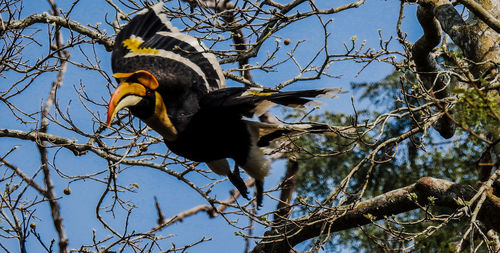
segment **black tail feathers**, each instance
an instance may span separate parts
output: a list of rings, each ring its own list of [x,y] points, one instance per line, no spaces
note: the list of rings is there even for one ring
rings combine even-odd
[[[287,135],[295,133],[318,133],[322,134],[326,133],[329,134],[333,134],[332,130],[327,124],[317,123],[310,123],[306,124],[296,124],[276,125],[274,129],[266,128],[266,131],[261,131],[262,133],[257,143],[258,146],[261,147],[269,146],[271,141],[275,140]]]
[[[242,98],[252,96],[252,100],[255,109],[251,112],[259,117],[273,106],[278,104],[279,105],[295,108],[303,108],[309,105],[316,104],[322,104],[316,101],[311,98],[319,98],[323,97],[330,98],[336,97],[337,94],[345,92],[339,88],[329,88],[309,90],[291,91],[276,91],[252,88],[242,93]]]

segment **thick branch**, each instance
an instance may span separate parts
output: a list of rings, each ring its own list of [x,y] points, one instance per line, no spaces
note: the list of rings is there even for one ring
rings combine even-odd
[[[36,143],[40,154],[41,167],[44,175],[44,181],[46,188],[46,196],[47,196],[51,212],[52,219],[59,238],[59,252],[63,253],[68,252],[67,246],[69,242],[64,229],[63,220],[61,213],[61,208],[58,202],[54,189],[54,184],[51,175],[48,160],[48,154],[44,140]],[[67,69],[68,64],[68,60],[70,53],[66,49],[59,53],[60,59],[60,69],[57,76],[56,81],[53,82],[48,95],[41,112],[41,117],[39,131],[46,134],[49,124],[48,115],[51,108],[55,101],[58,88],[63,85],[63,79]],[[58,48],[63,48],[63,38],[58,25],[55,31],[56,44]],[[52,0],[48,0],[54,12],[55,18],[59,15],[56,4]]]
[[[92,145],[82,144],[78,144],[73,140],[72,140],[58,136],[53,135],[46,133],[35,131],[26,132],[24,131],[9,129],[0,129],[0,137],[8,137],[20,139],[25,140],[29,140],[38,143],[42,141],[46,141],[54,145],[64,147],[72,151],[76,156],[82,155],[92,148]]]
[[[439,45],[441,38],[441,27],[437,19],[435,18],[431,8],[419,5],[417,11],[417,17],[424,31],[423,37],[416,41],[412,48],[412,57],[415,63],[417,71],[426,89],[430,91],[436,99],[440,100],[449,96],[448,87],[450,80],[449,76],[443,73],[432,52],[433,48]],[[439,119],[435,127],[442,137],[446,138],[450,138],[454,135],[455,129],[455,125],[446,115]]]
[[[415,184],[392,191],[360,203],[353,208],[340,208],[315,214],[313,217],[305,217],[290,221],[287,225],[272,231],[266,233],[266,239],[259,242],[252,252],[289,252],[291,248],[299,243],[320,235],[358,227],[362,226],[391,215],[403,213],[419,208],[419,205],[426,205],[429,201],[429,196],[435,198],[433,205],[457,209],[462,207],[459,200],[464,200],[464,204],[476,194],[476,190],[469,186],[448,181],[429,177],[426,177],[421,179]],[[500,197],[492,194],[488,194],[486,200],[483,204],[479,212],[478,219],[491,228],[497,231],[500,231],[500,217],[497,215],[500,211]],[[417,197],[415,201],[409,196],[416,194]]]
[[[290,202],[292,199],[293,192],[295,191],[296,181],[296,176],[299,170],[297,161],[289,158],[288,162],[285,177],[281,185],[282,190],[280,196],[280,201],[278,204],[276,213],[274,215],[274,222],[277,224],[288,218],[291,212]]]
[[[59,16],[54,16],[45,12],[41,14],[34,14],[26,18],[21,20],[17,20],[9,22],[1,22],[0,29],[0,35],[9,30],[23,29],[32,25],[36,23],[55,24],[77,32],[81,34],[89,37],[93,39],[98,43],[104,45],[108,51],[111,51],[113,47],[114,41],[111,37],[108,37],[101,33],[90,29],[86,27],[75,21],[69,20],[63,17]]]
[[[466,43],[463,39],[469,37],[470,33],[466,26],[467,25],[458,12],[450,2],[446,0],[421,0],[419,2],[420,6],[424,6],[433,12],[433,15],[439,20],[440,24],[445,32],[449,35],[454,42],[462,48],[459,43]]]
[[[459,0],[459,2],[463,4],[465,6],[473,13],[485,23],[494,30],[498,33],[500,33],[500,20],[496,19],[491,13],[483,8],[480,4],[475,1],[471,0]]]
[[[458,45],[468,59],[477,63],[485,61],[498,59],[498,48],[496,45],[498,38],[498,31],[496,25],[490,25],[493,23],[498,23],[498,19],[484,18],[489,13],[480,9],[481,5],[477,3],[471,4],[472,1],[460,1],[469,8],[471,12],[478,14],[472,20],[479,21],[484,21],[486,25],[482,22],[469,22],[467,23],[463,20],[461,15],[448,0],[420,0],[419,3],[432,11],[434,15],[439,21],[443,31],[447,33],[456,45]],[[472,67],[473,73],[477,78],[485,73],[482,73],[490,68],[492,64],[481,64],[483,65]],[[484,0],[482,3],[490,5],[494,14],[498,9],[492,1]],[[490,27],[492,30],[488,31]],[[496,34],[493,30],[497,32]]]

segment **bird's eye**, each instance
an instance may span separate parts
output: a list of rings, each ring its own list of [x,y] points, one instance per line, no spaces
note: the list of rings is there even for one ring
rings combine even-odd
[[[152,91],[148,90],[146,93],[147,96],[152,96],[153,95]]]

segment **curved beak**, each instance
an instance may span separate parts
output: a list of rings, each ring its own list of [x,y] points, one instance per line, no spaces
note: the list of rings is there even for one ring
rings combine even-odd
[[[114,92],[111,97],[110,101],[108,105],[107,120],[107,127],[109,127],[117,112],[126,107],[133,106],[139,103],[143,98],[146,94],[146,89],[142,84],[136,83],[122,82],[118,88]]]

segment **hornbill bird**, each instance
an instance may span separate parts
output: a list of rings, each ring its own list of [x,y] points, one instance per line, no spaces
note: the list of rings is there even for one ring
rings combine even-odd
[[[215,56],[207,51],[203,44],[193,37],[178,31],[161,11],[163,6],[161,2],[138,13],[117,35],[112,55],[112,71],[120,86],[112,93],[108,108],[107,122],[108,128],[118,111],[125,108],[162,136],[168,148],[176,154],[197,162],[205,162],[212,171],[220,175],[225,175],[240,192],[247,199],[247,188],[239,173],[238,167],[242,167],[255,180],[257,204],[261,207],[263,195],[263,181],[269,170],[269,163],[261,149],[274,139],[295,131],[314,132],[325,132],[329,127],[319,124],[307,124],[293,125],[265,123],[243,119],[263,114],[272,106],[276,104],[295,107],[311,102],[310,98],[322,95],[335,95],[340,89],[323,89],[282,92],[268,89],[237,87],[225,88],[225,81],[222,70]],[[227,158],[235,160],[235,170],[231,171]]]

